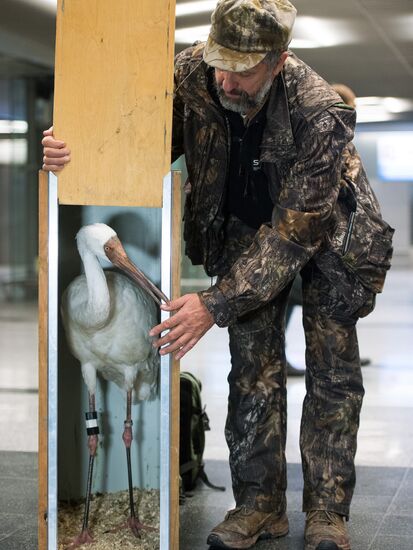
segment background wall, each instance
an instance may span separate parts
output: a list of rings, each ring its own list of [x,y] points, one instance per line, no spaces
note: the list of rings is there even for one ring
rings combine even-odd
[[[379,139],[384,136],[395,136],[399,139],[401,137],[407,149],[411,151],[411,159],[413,159],[413,123],[388,123],[386,124],[357,125],[355,143],[358,149],[373,188],[379,200],[383,216],[390,225],[396,229],[394,236],[394,262],[399,265],[408,265],[412,258],[412,246],[413,242],[412,229],[413,195],[413,169],[407,181],[395,180],[384,180],[379,171]],[[396,166],[392,169],[397,170]]]

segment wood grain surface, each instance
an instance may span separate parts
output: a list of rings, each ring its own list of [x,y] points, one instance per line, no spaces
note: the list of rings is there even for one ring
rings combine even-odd
[[[71,150],[72,161],[59,176],[59,204],[161,207],[163,178],[169,172],[172,116],[173,69],[175,0],[63,0],[59,0],[57,11],[54,116],[54,133],[57,138],[64,139]]]

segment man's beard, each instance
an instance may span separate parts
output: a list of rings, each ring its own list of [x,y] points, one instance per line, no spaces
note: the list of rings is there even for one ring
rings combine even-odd
[[[255,95],[251,96],[245,92],[240,92],[238,100],[234,100],[227,97],[221,85],[219,85],[214,78],[214,82],[220,103],[224,108],[240,114],[245,114],[251,110],[261,105],[266,97],[273,83],[273,77],[271,73],[262,86]]]

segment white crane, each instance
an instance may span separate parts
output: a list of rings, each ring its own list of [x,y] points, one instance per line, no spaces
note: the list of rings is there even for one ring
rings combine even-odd
[[[81,364],[82,374],[89,392],[89,411],[86,415],[89,453],[89,465],[84,515],[82,531],[68,548],[74,548],[82,544],[94,542],[88,524],[93,468],[99,434],[95,404],[96,380],[98,371],[105,379],[114,382],[126,392],[127,401],[123,437],[126,449],[129,491],[130,515],[125,526],[129,526],[136,537],[143,526],[136,515],[133,497],[130,450],[132,438],[131,404],[133,390],[138,400],[148,399],[156,389],[159,361],[156,349],[152,345],[148,332],[157,322],[157,312],[155,303],[168,302],[167,297],[131,262],[114,230],[105,224],[95,223],[81,228],[76,236],[78,249],[84,266],[85,274],[75,278],[65,291],[62,298],[62,314],[67,340],[71,351]],[[139,286],[134,285],[128,277],[116,272],[104,272],[98,258],[108,260],[128,274]]]

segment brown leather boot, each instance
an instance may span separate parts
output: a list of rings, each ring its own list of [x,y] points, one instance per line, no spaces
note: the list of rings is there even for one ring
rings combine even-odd
[[[215,527],[211,532],[207,540],[207,544],[218,548],[241,549],[249,548],[255,544],[258,539],[283,537],[288,534],[289,528],[287,517],[285,513],[267,513],[254,510],[242,506],[229,511],[225,516],[225,520]]]
[[[305,550],[351,550],[350,544],[344,517],[336,513],[323,510],[313,510],[307,513],[305,529]]]

